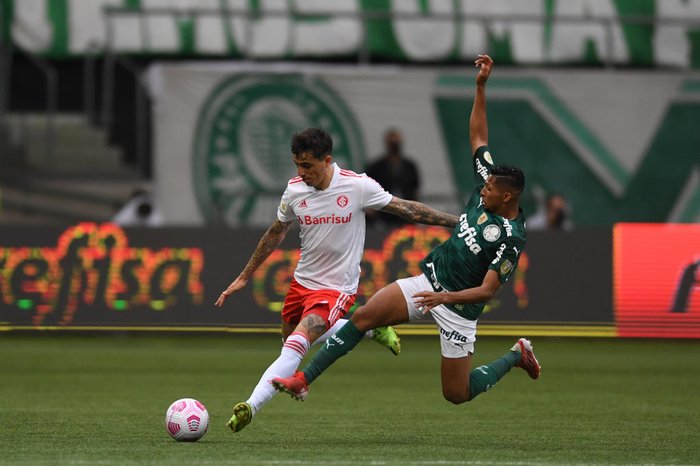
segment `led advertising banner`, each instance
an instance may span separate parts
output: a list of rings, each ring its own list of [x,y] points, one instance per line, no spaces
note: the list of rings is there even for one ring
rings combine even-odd
[[[629,337],[667,337],[700,338],[700,224],[617,224],[614,228],[614,309],[619,335]]]
[[[1,303],[0,318],[5,324],[37,327],[87,325],[129,325],[197,320],[196,309],[202,308],[204,300],[204,285],[202,280],[204,253],[192,236],[173,230],[167,232],[165,241],[148,231],[136,232],[132,235],[113,224],[82,223],[64,230],[53,228],[21,228],[5,229],[0,236],[0,297]]]
[[[0,330],[61,329],[247,331],[278,331],[282,304],[299,257],[297,230],[292,229],[283,243],[255,273],[244,290],[229,298],[222,310],[214,306],[216,298],[244,267],[264,231],[260,229],[191,228],[123,229],[113,224],[82,223],[68,228],[25,227],[0,230]],[[612,312],[611,237],[609,229],[586,231],[531,234],[516,273],[491,302],[480,321],[480,334],[514,335],[527,331],[528,335],[615,335]],[[449,230],[440,227],[406,226],[389,232],[368,231],[358,294],[359,303],[396,279],[420,273],[419,263],[431,249],[449,236]],[[410,327],[411,332],[435,332],[435,326],[428,319],[424,324]]]

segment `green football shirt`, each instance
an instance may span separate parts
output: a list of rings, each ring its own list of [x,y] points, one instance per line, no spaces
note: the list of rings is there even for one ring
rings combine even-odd
[[[456,227],[450,238],[433,249],[420,265],[421,269],[430,281],[435,291],[459,291],[481,285],[488,270],[495,270],[498,274],[501,283],[505,283],[514,271],[526,243],[525,217],[521,209],[516,219],[511,220],[485,211],[481,199],[480,192],[494,165],[487,146],[483,146],[477,149],[474,158],[474,166],[476,185],[460,217],[460,222]],[[449,309],[470,320],[478,319],[486,303],[472,304],[446,305]]]

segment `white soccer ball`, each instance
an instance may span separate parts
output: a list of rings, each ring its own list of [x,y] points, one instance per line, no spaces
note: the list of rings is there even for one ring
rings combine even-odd
[[[172,403],[166,412],[165,423],[166,430],[171,437],[178,441],[196,441],[203,437],[207,431],[208,427],[209,417],[206,407],[200,401],[190,398],[182,398]]]

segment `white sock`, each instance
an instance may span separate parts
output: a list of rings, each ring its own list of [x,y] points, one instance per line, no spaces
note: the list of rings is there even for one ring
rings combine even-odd
[[[312,344],[312,346],[325,342],[331,336],[339,331],[341,327],[345,325],[348,321],[348,319],[339,319],[331,328],[316,340]],[[372,330],[368,330],[363,337],[368,338],[372,338]]]
[[[266,403],[276,395],[276,391],[270,382],[274,377],[288,377],[294,374],[310,346],[309,342],[305,336],[299,333],[292,333],[287,339],[284,344],[280,355],[266,370],[247,401],[251,408],[254,416],[262,407]]]

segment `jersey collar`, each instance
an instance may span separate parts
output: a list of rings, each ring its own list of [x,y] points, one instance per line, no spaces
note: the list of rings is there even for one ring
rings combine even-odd
[[[340,175],[339,173],[340,169],[336,162],[332,162],[333,173],[332,178],[327,189],[330,189],[336,185],[339,177]]]

